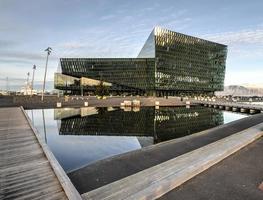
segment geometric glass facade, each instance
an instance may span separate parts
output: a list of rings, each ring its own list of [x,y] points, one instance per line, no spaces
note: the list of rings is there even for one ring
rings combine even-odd
[[[224,84],[225,71],[227,52],[227,46],[198,38],[186,35],[158,27],[156,27],[151,33],[139,54],[137,58],[60,58],[61,73],[55,73],[55,88],[73,93],[87,92],[91,92],[95,90],[96,84],[82,84],[82,78],[93,79],[97,83],[101,81],[110,84],[109,91],[116,94],[129,93],[142,95],[146,94],[151,95],[158,96],[186,94],[213,94],[214,92],[223,90]],[[73,81],[67,81],[71,76]]]
[[[106,82],[112,84],[109,88],[110,92],[120,93],[124,92],[142,94],[149,89],[153,90],[154,86],[154,70],[155,60],[150,58],[151,59],[129,58],[61,58],[60,62],[62,73],[62,75],[66,75],[68,77],[74,77],[79,80],[83,77],[99,81],[95,84],[81,84],[81,81],[80,81],[75,81],[75,84],[70,84],[66,81],[58,81],[61,74],[59,73],[55,74],[55,88],[63,90],[76,90],[78,93],[82,88],[84,92],[86,91],[95,91],[96,87],[100,81]]]

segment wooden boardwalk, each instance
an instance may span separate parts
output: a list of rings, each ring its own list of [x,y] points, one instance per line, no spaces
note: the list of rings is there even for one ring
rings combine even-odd
[[[18,107],[14,108],[1,108],[0,111],[0,199],[46,199],[44,200],[53,199],[80,199],[79,194],[74,190],[74,186],[68,181],[67,177],[62,177],[65,175],[61,167],[54,161],[50,161],[51,156],[43,144],[42,145],[39,137],[31,126],[22,108]]]

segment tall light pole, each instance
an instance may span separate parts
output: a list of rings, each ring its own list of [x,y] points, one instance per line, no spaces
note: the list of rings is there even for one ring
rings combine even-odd
[[[51,53],[52,48],[50,47],[49,47],[44,51],[47,51],[46,65],[45,68],[44,79],[43,83],[42,96],[41,100],[43,101],[44,97],[45,87],[46,78],[47,68],[48,62],[48,58]]]
[[[25,87],[26,91],[26,96],[28,94],[29,82],[30,71],[29,73],[28,71],[27,75],[26,88]]]
[[[9,80],[7,76],[6,78],[6,93],[8,96],[9,92]]]
[[[33,90],[34,78],[36,67],[36,65],[33,65],[33,72],[31,86],[31,95],[32,97]]]

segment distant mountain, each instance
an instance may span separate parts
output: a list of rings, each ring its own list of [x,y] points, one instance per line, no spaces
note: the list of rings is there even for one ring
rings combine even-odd
[[[263,96],[263,85],[259,84],[255,85],[256,84],[244,84],[242,85],[234,85],[226,86],[224,87],[224,91],[220,92],[216,92],[216,95],[220,95],[227,96],[225,95],[238,96]]]
[[[259,84],[242,84],[242,86],[249,88],[263,89],[263,83]]]

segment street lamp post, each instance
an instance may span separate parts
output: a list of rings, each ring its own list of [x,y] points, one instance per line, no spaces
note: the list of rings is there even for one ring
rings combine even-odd
[[[26,91],[25,90],[26,94],[27,95],[28,95],[29,81],[30,72],[28,72],[27,75],[26,87],[25,89]]]
[[[51,52],[52,48],[48,47],[45,51],[47,51],[46,65],[45,68],[44,79],[43,83],[42,96],[41,100],[43,101],[44,97],[45,87],[46,78],[47,68],[48,62],[48,58]]]
[[[33,90],[34,78],[36,67],[36,65],[33,65],[33,72],[31,86],[31,95],[32,97]]]
[[[7,76],[6,79],[6,94],[9,95],[9,80]]]

